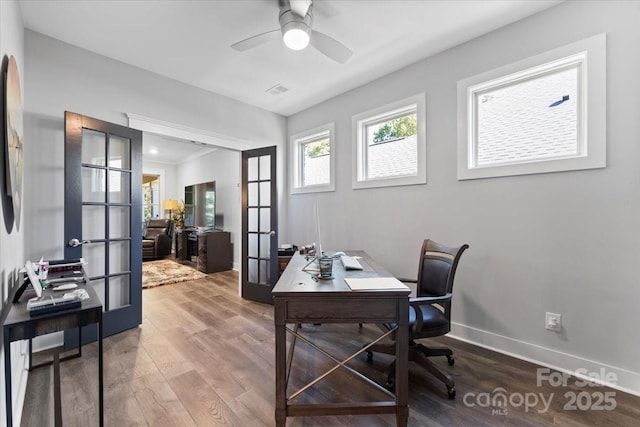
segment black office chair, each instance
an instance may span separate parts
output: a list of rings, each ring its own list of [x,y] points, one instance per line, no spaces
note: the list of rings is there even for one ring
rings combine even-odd
[[[450,366],[454,366],[454,357],[450,348],[430,348],[414,340],[440,336],[447,334],[450,330],[451,308],[452,291],[456,269],[462,253],[469,247],[466,243],[459,247],[448,247],[427,239],[423,243],[420,254],[418,276],[417,280],[407,279],[399,279],[403,282],[417,283],[417,298],[410,298],[409,319],[409,361],[415,361],[447,386],[448,397],[455,398],[455,384],[450,374],[441,370],[428,358],[434,356],[446,356]],[[395,344],[376,343],[367,352],[367,357],[370,362],[373,356],[373,352],[395,355]],[[393,390],[395,378],[395,360],[390,366],[388,372],[387,387]],[[394,328],[396,324],[382,324],[382,328],[387,331]]]

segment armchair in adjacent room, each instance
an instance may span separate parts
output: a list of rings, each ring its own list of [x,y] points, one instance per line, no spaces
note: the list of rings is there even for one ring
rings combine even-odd
[[[142,243],[143,260],[156,259],[164,257],[171,254],[172,241],[173,237],[173,221],[170,219],[159,219],[149,219],[146,224],[146,228],[144,232]]]
[[[448,396],[453,399],[456,393],[454,380],[449,373],[442,370],[428,358],[435,356],[446,356],[450,367],[454,364],[453,351],[448,348],[433,348],[415,341],[419,339],[442,336],[450,331],[452,293],[455,274],[458,263],[462,254],[469,246],[465,244],[459,247],[448,247],[435,242],[427,238],[423,243],[420,254],[418,274],[417,280],[405,279],[399,279],[403,282],[416,283],[418,297],[410,299],[409,316],[409,361],[414,361],[429,372],[446,385]],[[372,360],[373,352],[395,355],[395,344],[378,343],[370,347],[367,353],[368,359]],[[387,386],[393,389],[395,376],[395,360],[388,369]],[[389,330],[395,328],[396,324],[382,324],[382,329]]]

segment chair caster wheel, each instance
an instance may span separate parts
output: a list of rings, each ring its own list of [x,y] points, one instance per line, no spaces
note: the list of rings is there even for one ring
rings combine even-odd
[[[455,360],[453,356],[447,356],[447,359],[449,366],[453,366],[455,362]]]
[[[373,358],[373,352],[370,351],[366,351],[366,356],[367,362],[372,362]]]
[[[448,396],[450,399],[454,399],[456,395],[456,392],[455,387],[447,387],[447,392]]]

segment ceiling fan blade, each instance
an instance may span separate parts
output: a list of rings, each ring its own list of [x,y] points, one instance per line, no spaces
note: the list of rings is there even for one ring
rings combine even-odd
[[[312,0],[290,0],[290,5],[291,11],[300,17],[305,17],[309,8],[312,4]]]
[[[243,51],[254,48],[258,46],[277,39],[281,38],[281,31],[282,30],[278,29],[267,32],[253,36],[238,42],[231,45],[232,48],[239,51]]]
[[[352,56],[353,52],[341,43],[326,34],[313,30],[311,33],[310,44],[322,53],[332,59],[339,63],[344,63]]]

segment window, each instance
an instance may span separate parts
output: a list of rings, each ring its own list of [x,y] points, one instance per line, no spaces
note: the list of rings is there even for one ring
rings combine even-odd
[[[421,94],[359,114],[352,118],[354,151],[353,156],[354,160],[352,184],[353,189],[389,186],[420,184],[426,183],[425,100],[425,95]]]
[[[291,190],[292,194],[301,193],[331,191],[335,191],[334,140],[334,124],[332,123],[311,130],[291,136],[292,163],[291,167],[292,175],[292,186]]]
[[[158,176],[150,175],[143,175],[143,221],[152,218],[159,217],[160,208],[159,201],[159,181]]]
[[[459,122],[464,124],[458,135],[458,179],[469,179],[606,167],[606,128],[605,35],[602,34],[493,71],[458,82],[458,108]]]

